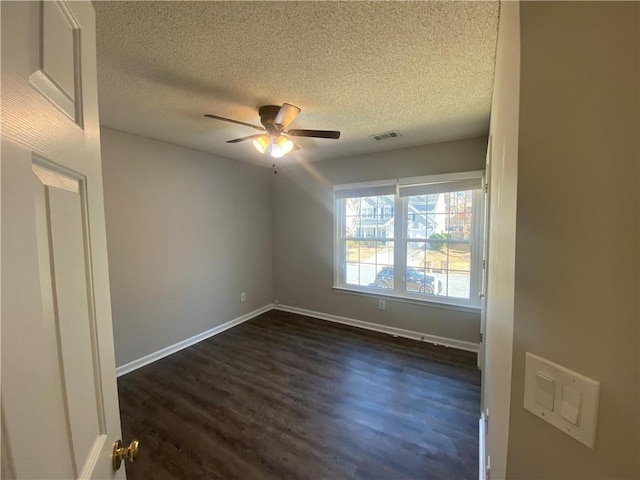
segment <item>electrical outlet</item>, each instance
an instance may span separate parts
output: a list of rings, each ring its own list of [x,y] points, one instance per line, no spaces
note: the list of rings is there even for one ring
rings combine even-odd
[[[241,301],[241,302],[245,302],[246,300],[246,293],[244,292],[242,292],[240,297]]]
[[[381,310],[385,310],[386,308],[386,301],[384,300],[379,300],[379,309]]]

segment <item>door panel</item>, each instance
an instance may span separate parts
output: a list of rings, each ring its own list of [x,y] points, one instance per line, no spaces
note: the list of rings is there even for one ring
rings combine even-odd
[[[13,459],[14,474],[23,478],[45,478],[39,464],[50,465],[48,473],[53,478],[74,478],[73,462],[68,450],[71,440],[66,423],[63,385],[61,381],[54,320],[42,314],[45,310],[40,292],[40,260],[37,255],[21,255],[22,251],[37,252],[37,223],[26,221],[22,205],[29,205],[35,219],[33,190],[23,187],[33,183],[33,174],[23,152],[3,142],[2,149],[2,402],[7,438],[3,438],[3,448],[8,441],[12,452],[18,453]],[[27,448],[35,438],[58,438],[49,448],[36,442]],[[12,178],[13,182],[6,182],[6,178]],[[45,405],[41,399],[48,399]]]
[[[72,441],[72,450],[76,475],[82,468],[93,445],[104,432],[104,414],[100,394],[96,389],[100,383],[97,347],[94,336],[96,331],[92,298],[91,273],[88,268],[88,241],[85,229],[87,223],[85,218],[86,204],[83,197],[82,179],[34,164],[34,200],[38,242],[38,256],[40,260],[40,280],[43,299],[43,314],[54,323],[59,362],[59,371],[64,399],[65,416]]]
[[[82,124],[81,83],[82,72],[80,66],[81,28],[73,12],[65,2],[58,1],[30,2],[30,18],[32,37],[30,48],[31,68],[29,82],[70,118],[78,124]]]
[[[2,226],[1,249],[2,478],[125,478],[124,468],[114,473],[111,462],[112,445],[121,435],[115,374],[99,142],[94,14],[90,2],[0,2],[2,45],[2,143],[0,173]]]

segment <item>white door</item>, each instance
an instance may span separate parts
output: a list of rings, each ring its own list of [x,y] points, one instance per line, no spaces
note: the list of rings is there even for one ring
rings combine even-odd
[[[2,478],[125,478],[124,467],[114,473],[111,458],[113,444],[121,435],[114,360],[100,154],[97,97],[95,18],[90,2],[0,2],[0,6],[1,24],[1,82],[2,134],[0,179],[1,189],[1,286]]]
[[[480,344],[478,359],[478,366],[482,371],[482,380],[484,380],[485,344],[486,318],[486,303],[488,292],[488,269],[488,251],[490,230],[489,232],[490,192],[491,158],[492,152],[492,138],[490,134],[488,140],[488,144],[486,158],[486,163],[484,179],[484,212],[483,216],[484,228],[482,273],[480,297],[481,303]],[[484,402],[484,392],[482,392],[481,398],[481,402]],[[485,382],[481,380],[481,390]],[[484,404],[481,404],[482,411],[484,411]]]

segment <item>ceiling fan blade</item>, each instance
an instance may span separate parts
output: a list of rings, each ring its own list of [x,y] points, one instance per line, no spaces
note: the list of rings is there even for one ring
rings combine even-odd
[[[293,105],[284,102],[275,118],[274,123],[283,129],[287,128],[290,123],[294,120],[299,113],[300,113],[301,109]]]
[[[229,140],[225,143],[237,143],[248,140],[255,139],[265,134],[255,134],[253,135],[247,136],[234,139],[230,140]]]
[[[310,137],[319,138],[336,139],[340,139],[340,131],[315,130],[299,129],[294,129],[287,132],[286,133],[293,136]]]
[[[227,118],[214,115],[210,114],[205,114],[204,116],[208,118],[220,120],[237,124],[253,128],[264,132],[264,128],[259,126],[254,125],[240,121]]]

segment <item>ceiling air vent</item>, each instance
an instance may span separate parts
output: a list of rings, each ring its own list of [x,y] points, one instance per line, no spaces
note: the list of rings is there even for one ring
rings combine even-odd
[[[400,132],[396,131],[391,131],[383,133],[379,134],[371,135],[369,136],[377,141],[386,140],[388,139],[400,137]]]

